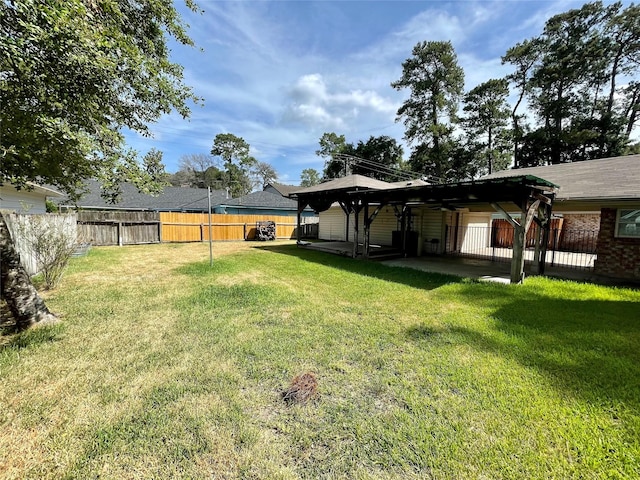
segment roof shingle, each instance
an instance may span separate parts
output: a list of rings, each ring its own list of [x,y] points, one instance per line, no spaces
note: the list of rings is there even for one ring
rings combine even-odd
[[[65,199],[58,202],[61,206],[67,206],[72,208],[76,206],[86,209],[99,209],[110,210],[114,209],[127,210],[172,211],[208,211],[208,195],[206,189],[201,189],[174,187],[165,187],[162,193],[156,196],[140,193],[134,185],[126,183],[121,185],[122,192],[119,203],[114,204],[108,203],[101,196],[101,187],[99,182],[92,180],[86,183],[89,191],[80,198],[76,204]],[[221,190],[212,190],[212,207],[226,201],[226,192]]]
[[[500,171],[484,177],[484,179],[500,178],[525,175],[533,175],[559,185],[557,200],[601,200],[640,199],[640,154],[624,156],[545,166]]]

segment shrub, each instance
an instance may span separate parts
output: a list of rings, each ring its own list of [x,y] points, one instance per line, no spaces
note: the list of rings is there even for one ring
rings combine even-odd
[[[55,288],[61,280],[68,262],[76,248],[77,235],[75,225],[65,221],[63,216],[31,215],[28,220],[20,223],[20,232],[33,256],[43,280],[43,288],[48,289]]]

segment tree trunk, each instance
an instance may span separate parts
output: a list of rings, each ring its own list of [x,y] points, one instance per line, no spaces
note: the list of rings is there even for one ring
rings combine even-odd
[[[32,326],[56,323],[60,320],[49,311],[44,302],[31,282],[30,278],[20,261],[19,255],[15,248],[14,243],[1,211],[0,214],[0,293],[2,298],[6,303],[16,323],[16,329],[23,330]]]

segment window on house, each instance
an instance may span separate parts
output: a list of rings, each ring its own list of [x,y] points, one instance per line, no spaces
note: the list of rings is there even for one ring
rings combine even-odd
[[[640,210],[635,209],[618,209],[617,213],[616,226],[616,237],[640,238]]]

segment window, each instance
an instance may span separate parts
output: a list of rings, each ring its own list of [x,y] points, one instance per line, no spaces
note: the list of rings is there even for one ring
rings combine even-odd
[[[615,233],[616,237],[640,238],[640,210],[624,209],[618,209],[617,214]]]

